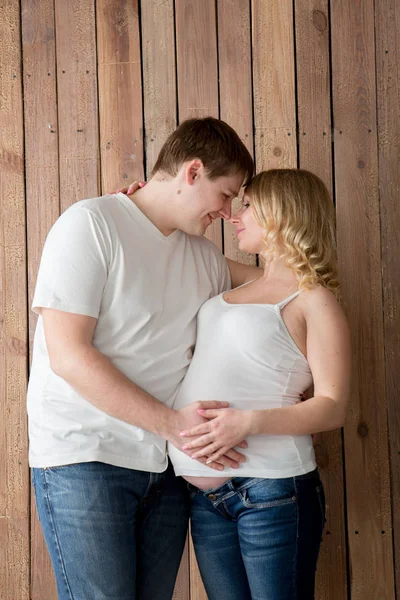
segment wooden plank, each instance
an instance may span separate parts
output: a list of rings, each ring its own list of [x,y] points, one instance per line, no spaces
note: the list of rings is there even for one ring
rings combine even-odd
[[[299,159],[300,167],[311,171],[322,179],[332,195],[332,157],[331,146],[332,142],[331,127],[329,45],[329,15],[328,0],[299,0],[295,4],[296,54],[299,142]]]
[[[155,163],[159,152],[166,139],[174,130],[177,124],[177,99],[174,20],[174,5],[173,0],[169,0],[159,3],[151,2],[141,2],[143,81],[143,88],[145,131],[146,177],[148,177]]]
[[[179,122],[189,118],[212,116],[219,117],[218,96],[218,69],[215,0],[204,0],[200,3],[195,0],[175,0],[177,72],[178,104]],[[204,589],[198,572],[193,550],[191,541],[189,550],[190,576],[190,600],[195,600],[205,597]],[[218,220],[212,226],[208,228],[206,236],[210,239],[222,250],[222,223]]]
[[[176,34],[177,56],[179,121],[189,118],[211,116],[218,117],[219,112],[218,103],[218,75],[215,0],[205,0],[201,3],[191,0],[176,0]]]
[[[43,246],[47,233],[59,215],[58,124],[56,89],[54,0],[21,0],[24,85],[25,140],[27,217],[28,269],[28,307],[30,308],[35,286],[37,272]],[[37,515],[34,495],[32,491],[31,507],[31,600],[51,600],[57,597],[55,582],[50,560]],[[37,316],[29,310],[29,348],[32,353],[34,331],[36,326]]]
[[[26,541],[29,540],[29,517],[1,517],[0,522],[0,537],[1,541],[0,550],[0,600],[29,600],[29,548]]]
[[[252,0],[253,77],[254,95],[255,153],[257,170],[276,168],[291,168],[297,166],[296,117],[295,94],[293,12],[293,0],[271,0],[267,3],[263,0]]]
[[[207,600],[207,595],[202,581],[195,554],[193,543],[190,536],[190,543],[189,547],[190,557],[190,600]]]
[[[143,128],[142,105],[141,60],[138,8],[138,0],[127,2],[123,0],[100,0],[96,3],[97,9],[98,58],[101,152],[102,182],[103,193],[114,190],[122,185],[144,177],[143,164]]]
[[[99,192],[99,137],[97,96],[96,42],[94,4],[93,0],[71,0],[67,2],[55,0],[58,104],[59,126],[60,195],[61,212],[76,201],[97,196]]]
[[[392,518],[394,541],[395,574],[397,594],[400,592],[400,408],[398,400],[398,392],[400,388],[399,354],[400,342],[400,262],[399,258],[400,238],[400,219],[399,198],[400,182],[399,159],[400,135],[400,78],[399,74],[400,56],[400,4],[395,0],[376,0],[375,5],[376,35],[376,52],[378,132],[380,211],[382,242],[383,306],[385,345],[385,366],[391,467]]]
[[[54,0],[22,0],[22,27],[24,88],[25,138],[28,253],[28,291],[29,303],[33,297],[37,271],[45,238],[49,230],[59,215],[58,136],[58,119],[56,93],[55,39],[54,14]],[[32,348],[33,338],[37,317],[30,311],[30,349]]]
[[[251,25],[249,0],[225,0],[218,3],[218,56],[219,66],[220,112],[221,119],[229,123],[237,132],[249,151],[253,155],[253,112],[251,60]],[[248,254],[239,250],[235,229],[229,222],[224,221],[224,254],[228,257],[243,263],[256,265],[256,256]],[[232,207],[234,213],[239,207],[239,202],[235,201]]]
[[[146,179],[149,177],[161,147],[170,133],[176,128],[177,100],[176,79],[174,5],[173,0],[160,3],[148,2],[141,2],[141,9],[143,80],[143,94],[145,133]],[[189,600],[189,548],[187,539],[172,600]]]
[[[349,419],[345,429],[346,491],[351,572],[351,600],[394,600],[394,584],[386,407],[383,332],[381,264],[376,117],[376,92],[374,46],[374,1],[338,0],[331,4],[333,99],[335,147],[335,173],[339,258],[344,295],[352,329],[354,367],[353,394]]]
[[[0,421],[0,537],[2,541],[0,555],[0,598],[7,599],[29,600],[29,567],[30,557],[29,534],[29,474],[27,460],[26,393],[27,375],[27,316],[25,220],[24,160],[20,19],[20,8],[18,0],[4,0],[0,7],[0,220]]]
[[[176,18],[176,38],[178,85],[178,110],[180,122],[189,118],[199,118],[210,116],[218,118],[219,114],[218,83],[218,69],[215,0],[204,0],[200,2],[193,0],[176,0],[175,4]],[[206,235],[222,250],[222,225],[220,219],[209,227]]]
[[[189,535],[188,537],[185,546],[181,562],[180,568],[178,572],[176,583],[173,595],[172,600],[190,600],[189,577]]]
[[[295,17],[298,119],[299,134],[299,166],[317,174],[324,182],[332,194],[331,112],[330,103],[329,11],[328,0],[305,0],[295,3]],[[340,430],[316,435],[314,444],[317,459],[325,489],[327,510],[327,517],[318,565],[316,587],[316,597],[320,600],[342,600],[347,597],[347,578],[344,497],[342,436]]]

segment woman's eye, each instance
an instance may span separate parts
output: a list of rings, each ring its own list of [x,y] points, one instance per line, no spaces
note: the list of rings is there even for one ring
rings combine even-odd
[[[247,208],[251,205],[250,204],[249,202],[245,202],[244,204],[243,202],[243,206],[242,204],[243,208],[247,209],[245,208]]]

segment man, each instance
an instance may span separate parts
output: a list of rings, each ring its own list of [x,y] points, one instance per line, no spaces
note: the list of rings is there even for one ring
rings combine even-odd
[[[188,505],[183,481],[175,477],[166,455],[166,439],[180,448],[182,443],[178,433],[198,420],[197,409],[225,406],[217,402],[196,403],[180,411],[172,410],[175,395],[189,365],[195,341],[197,311],[205,300],[231,287],[230,276],[223,255],[202,235],[216,217],[230,218],[230,202],[253,172],[252,158],[234,131],[224,122],[211,118],[187,120],[170,136],[162,148],[149,183],[130,199],[123,194],[109,195],[76,203],[59,218],[45,242],[32,309],[40,315],[35,337],[32,369],[28,393],[30,456],[38,511],[54,568],[60,600],[158,600],[171,598],[185,539],[188,516]],[[244,458],[233,448],[214,468],[238,464]],[[231,265],[234,285],[239,284],[243,266]]]

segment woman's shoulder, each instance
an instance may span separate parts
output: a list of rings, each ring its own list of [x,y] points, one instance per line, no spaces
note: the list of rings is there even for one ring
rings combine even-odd
[[[338,299],[332,292],[322,285],[318,285],[301,293],[300,296],[302,306],[305,313],[314,316],[316,311],[322,315],[331,314],[345,315]]]

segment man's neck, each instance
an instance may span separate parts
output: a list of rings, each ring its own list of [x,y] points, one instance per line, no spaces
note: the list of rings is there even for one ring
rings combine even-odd
[[[176,228],[174,224],[173,218],[173,194],[172,185],[168,182],[151,179],[144,187],[137,190],[134,194],[129,197],[141,211],[159,230],[165,236],[171,235]]]

